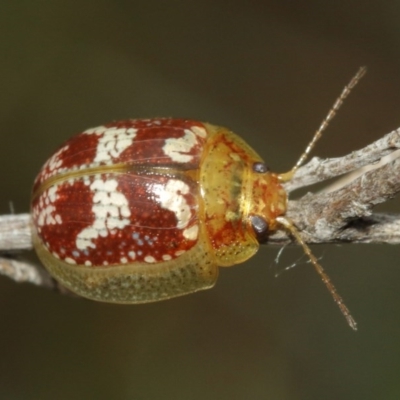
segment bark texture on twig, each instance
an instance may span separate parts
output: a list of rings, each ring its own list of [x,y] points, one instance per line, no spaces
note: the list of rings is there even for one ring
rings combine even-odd
[[[15,259],[6,257],[0,257],[0,274],[7,276],[17,282],[26,282],[45,287],[50,289],[54,289],[57,285],[45,269],[40,266],[24,261],[19,261]]]
[[[10,215],[6,215],[0,216],[0,253],[24,250],[28,250],[32,249],[32,245],[30,221],[30,214],[14,214]]]
[[[372,214],[373,207],[394,197],[400,190],[400,158],[392,158],[397,154],[400,147],[400,128],[362,149],[340,158],[322,160],[315,158],[298,170],[294,178],[284,186],[289,191],[334,177],[356,171],[345,179],[341,180],[342,184],[331,190],[313,194],[309,193],[298,200],[289,202],[288,215],[295,223],[307,243],[381,243],[396,244],[400,242],[399,215]],[[279,231],[270,238],[269,244],[276,243],[284,244],[288,242],[285,232]]]
[[[336,185],[318,193],[310,193],[297,200],[289,200],[287,216],[293,220],[305,242],[310,243],[383,243],[396,244],[400,243],[400,215],[373,214],[373,207],[388,200],[400,192],[400,157],[395,159],[396,151],[400,149],[400,128],[362,149],[340,158],[326,159],[313,158],[309,163],[298,169],[293,179],[285,184],[285,189],[289,192],[312,184],[348,174],[346,179],[340,179]],[[64,292],[41,266],[20,259],[21,252],[32,248],[30,218],[29,214],[0,216],[0,274],[5,275],[18,282],[27,282]],[[290,243],[291,239],[286,231],[280,230],[270,236],[268,244],[280,245]]]
[[[382,138],[359,150],[353,152],[348,155],[342,157],[327,159],[322,159],[315,157],[305,165],[298,169],[293,179],[285,184],[285,189],[289,192],[299,188],[304,187],[332,178],[349,173],[365,166],[373,166],[385,157],[400,149],[400,127]]]

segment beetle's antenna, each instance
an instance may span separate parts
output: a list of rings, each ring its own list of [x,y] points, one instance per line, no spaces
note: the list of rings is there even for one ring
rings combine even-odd
[[[338,293],[335,287],[327,274],[319,263],[316,257],[314,256],[309,247],[300,236],[299,232],[292,221],[286,217],[281,216],[276,218],[277,222],[287,229],[294,237],[298,243],[302,246],[304,251],[307,255],[314,266],[317,272],[326,286],[342,313],[346,319],[349,325],[353,330],[357,330],[357,324],[346,305],[344,303],[342,297]]]
[[[306,160],[309,156],[317,141],[321,138],[322,134],[326,129],[331,121],[334,117],[346,98],[359,81],[366,73],[366,67],[361,67],[356,74],[344,88],[342,92],[333,105],[317,130],[303,153],[293,168],[288,172],[279,175],[280,181],[289,181],[293,176],[297,170]]]

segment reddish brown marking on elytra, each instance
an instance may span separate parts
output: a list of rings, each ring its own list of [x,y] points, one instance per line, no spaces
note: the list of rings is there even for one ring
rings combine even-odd
[[[115,160],[115,162],[139,165],[146,165],[150,164],[159,165],[176,165],[176,162],[172,160],[165,152],[163,148],[167,139],[177,139],[185,136],[185,130],[189,130],[194,127],[199,127],[205,129],[203,124],[195,121],[175,119],[157,119],[153,121],[137,120],[120,121],[117,123],[104,125],[108,128],[131,128],[138,129],[133,143]],[[184,169],[192,169],[198,167],[205,140],[206,139],[196,136],[197,144],[193,146],[190,150],[183,154],[192,156],[192,160],[184,165]],[[159,120],[160,124],[154,122]]]
[[[127,120],[114,122],[88,130],[68,140],[49,161],[39,174],[34,187],[34,198],[32,206],[34,222],[39,230],[39,236],[48,247],[50,252],[63,259],[72,260],[79,265],[101,266],[106,265],[118,265],[128,262],[142,262],[151,259],[161,263],[164,259],[175,259],[195,245],[199,238],[193,237],[191,241],[184,236],[185,230],[199,224],[198,215],[198,181],[189,172],[198,168],[206,139],[190,130],[195,127],[207,130],[202,122],[169,118],[148,120]],[[176,196],[183,196],[190,210],[190,216],[185,222],[185,226],[178,227],[177,215],[172,211],[162,206],[160,201],[165,186],[170,179],[178,179],[190,187],[189,193],[177,192]],[[100,187],[109,180],[117,182],[116,196],[121,195],[126,199],[130,215],[120,215],[122,208],[116,204],[113,211],[102,212],[102,201],[94,202],[95,195],[105,198],[112,195],[105,186],[99,193],[92,183],[101,178]],[[186,163],[178,163],[167,156],[164,147],[168,140],[183,138],[188,130],[194,134],[195,143],[190,149],[184,148],[182,154],[193,157]],[[172,166],[170,170],[160,174],[150,169],[146,169],[146,165],[161,166]],[[127,130],[126,140],[133,141],[121,151],[113,152],[113,148],[119,149],[119,141],[124,139],[124,130]],[[47,208],[45,222],[40,227],[37,219],[40,214],[39,207]],[[56,200],[47,195],[51,185],[57,185]],[[111,149],[109,156],[100,157],[100,162],[95,161],[99,151],[107,151]],[[119,168],[113,171],[113,164],[128,166],[124,172]],[[117,226],[108,228],[109,218],[117,222]],[[108,130],[106,148],[101,140]],[[129,171],[131,164],[144,167]],[[89,174],[85,176],[85,168],[93,168]],[[74,171],[74,179],[69,181],[70,171]],[[107,170],[101,170],[103,164],[107,164]],[[181,152],[181,147],[177,145],[177,151]],[[107,207],[107,199],[103,206]],[[97,208],[97,215],[93,207]],[[111,217],[108,212],[114,213]]]
[[[92,212],[93,198],[93,192],[81,181],[75,180],[72,185],[68,182],[64,182],[59,185],[56,192],[57,198],[55,202],[51,203],[55,208],[53,215],[59,215],[61,218],[61,223],[51,224],[47,224],[39,226],[41,239],[47,244],[50,251],[57,254],[61,258],[69,257],[75,260],[75,256],[71,253],[76,249],[76,237],[81,231],[91,225],[94,220],[94,216]],[[40,198],[36,198],[33,202],[32,208],[34,212],[40,207],[39,202]],[[43,193],[42,196],[46,195],[48,193]]]
[[[87,165],[93,162],[96,154],[96,148],[98,144],[99,140],[99,135],[81,134],[73,137],[63,145],[66,149],[60,156],[62,163],[62,167],[69,169],[79,167],[82,165]]]
[[[34,184],[33,192],[35,193],[40,185],[51,176],[56,175],[60,169],[67,170],[77,169],[82,165],[88,165],[92,163],[95,157],[99,138],[97,135],[80,134],[71,138],[60,147],[55,154],[59,153],[56,158],[61,162],[58,168],[54,169],[50,169],[50,165],[46,164],[37,177]]]
[[[52,170],[46,164],[36,179],[34,187],[34,193],[46,178],[57,173],[58,169],[62,168],[64,175],[69,170],[73,170],[85,166],[90,167],[94,163],[100,139],[104,136],[104,129],[108,129],[111,131],[117,129],[128,129],[132,128],[137,130],[136,134],[131,145],[126,148],[118,157],[113,157],[111,161],[115,164],[138,165],[146,165],[150,164],[159,165],[176,165],[176,162],[166,155],[163,149],[167,139],[173,139],[182,138],[185,134],[185,130],[195,127],[205,129],[204,124],[195,121],[180,119],[157,119],[153,120],[126,120],[109,123],[99,127],[88,130],[91,133],[82,133],[73,137],[66,142],[58,149],[60,153],[56,158],[62,162],[56,170]],[[196,135],[197,144],[192,147],[190,151],[183,153],[192,157],[191,161],[185,165],[179,165],[184,169],[193,169],[198,167],[204,144],[206,139]],[[109,141],[113,141],[112,136]]]

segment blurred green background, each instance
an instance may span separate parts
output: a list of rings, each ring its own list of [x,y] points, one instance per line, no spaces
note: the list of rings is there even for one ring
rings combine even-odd
[[[315,152],[320,156],[338,156],[361,147],[400,126],[400,3],[392,1],[368,2],[357,0],[344,2],[236,0],[168,1],[89,0],[71,1],[3,0],[0,4],[0,65],[1,173],[0,213],[9,213],[11,201],[16,212],[28,212],[32,179],[52,151],[72,134],[114,119],[163,116],[187,117],[228,126],[255,147],[273,169],[280,172],[290,169],[343,87],[362,64],[370,70],[337,116]],[[273,265],[278,249],[265,247],[254,258],[243,265],[221,271],[218,285],[212,290],[161,303],[136,306],[114,306],[66,297],[33,286],[16,284],[0,277],[0,399],[145,399],[269,399],[273,400],[324,399],[400,399],[400,283],[399,246],[353,246],[313,247],[360,325],[356,334],[348,326],[313,269],[303,257],[296,268],[284,273],[284,268],[302,255],[299,247],[287,248],[279,265]],[[390,204],[394,212],[398,200]]]

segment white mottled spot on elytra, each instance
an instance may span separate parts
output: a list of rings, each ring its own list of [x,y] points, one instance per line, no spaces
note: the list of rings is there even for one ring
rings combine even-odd
[[[191,129],[196,135],[202,138],[205,138],[207,135],[207,133],[205,129],[201,127],[195,126],[194,125]]]
[[[99,229],[99,236],[101,237],[105,237],[109,234],[108,233],[107,229],[103,228],[105,229]]]
[[[45,163],[44,168],[50,170],[47,172],[51,172],[60,168],[62,164],[62,159],[61,155],[67,150],[69,149],[69,145],[66,145],[61,148],[49,158],[47,162]]]
[[[77,235],[76,244],[77,248],[81,250],[83,250],[89,247],[94,248],[96,246],[92,243],[91,239],[96,239],[98,236],[98,232],[95,228],[91,227],[88,227],[83,230]]]
[[[199,229],[198,225],[195,225],[188,228],[183,231],[183,235],[186,239],[191,240],[196,240],[198,236],[198,233]]]
[[[160,205],[164,208],[169,210],[174,213],[177,219],[177,229],[184,229],[188,224],[190,220],[191,216],[191,211],[189,206],[184,196],[182,195],[188,194],[190,189],[188,185],[182,181],[174,179],[170,179],[165,185],[154,185],[154,191],[157,195],[158,193]]]
[[[108,128],[102,132],[102,134],[97,145],[96,155],[93,161],[95,163],[109,163],[115,158],[119,157],[124,150],[131,146],[135,137],[137,133],[137,129],[133,128]]]
[[[120,212],[123,217],[128,217],[132,214],[131,213],[128,206],[124,205],[122,205],[120,209]]]
[[[183,250],[179,250],[174,253],[176,254],[174,255],[179,256],[185,253],[187,251]]]
[[[54,185],[43,193],[39,198],[38,204],[36,206],[33,211],[34,213],[34,217],[39,227],[46,225],[54,225],[62,223],[62,219],[60,215],[56,213],[56,208],[54,204],[58,198],[57,191],[59,185]]]
[[[122,257],[120,260],[120,261],[122,264],[126,264],[128,261],[129,260],[125,257]]]
[[[172,257],[170,255],[166,254],[162,256],[162,258],[164,261],[168,261],[172,259]]]
[[[100,135],[108,129],[107,127],[103,126],[99,126],[97,127],[91,128],[84,131],[83,134],[95,134]]]
[[[88,260],[86,261],[85,261],[84,265],[87,266],[92,266],[92,262]]]
[[[63,153],[69,149],[69,145],[65,145],[50,157],[44,165],[40,173],[37,178],[37,182],[42,182],[57,174],[57,173],[61,173],[67,169],[62,167],[63,163]]]
[[[163,148],[164,153],[174,161],[181,163],[190,162],[193,158],[193,156],[188,154],[183,154],[190,152],[193,147],[198,143],[196,136],[191,129],[184,129],[185,135],[180,138],[170,138],[165,140],[165,144]]]
[[[134,251],[130,251],[129,250],[128,255],[131,259],[135,259],[136,257],[136,253]]]
[[[55,207],[51,205],[49,205],[42,207],[39,203],[39,210],[37,218],[37,223],[39,226],[43,226],[49,224],[50,224],[50,220],[52,219],[52,214],[54,210],[55,212]]]
[[[144,259],[145,262],[150,263],[155,263],[156,261],[156,259],[154,257],[150,256],[146,256]]]
[[[106,237],[111,233],[115,233],[117,229],[121,229],[130,224],[129,216],[130,212],[127,198],[121,193],[117,191],[118,182],[114,179],[108,179],[104,180],[96,176],[89,188],[94,192],[93,199],[92,211],[94,215],[94,220],[92,225],[82,230],[77,236],[76,241],[76,245],[79,250],[84,250],[90,247],[94,249],[95,245],[92,240],[100,237]]]
[[[63,260],[69,264],[76,264],[76,261],[73,259],[69,257],[67,257]]]

